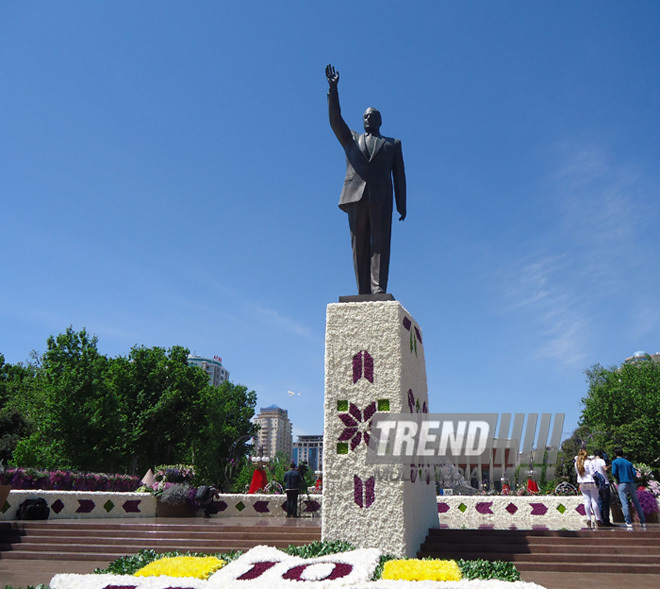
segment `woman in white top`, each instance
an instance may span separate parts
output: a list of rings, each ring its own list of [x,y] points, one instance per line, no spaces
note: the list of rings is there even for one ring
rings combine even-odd
[[[599,490],[597,485],[591,473],[590,462],[586,450],[581,449],[575,459],[575,467],[580,490],[583,494],[585,513],[587,520],[587,525],[595,527],[601,524],[601,516],[598,504]]]

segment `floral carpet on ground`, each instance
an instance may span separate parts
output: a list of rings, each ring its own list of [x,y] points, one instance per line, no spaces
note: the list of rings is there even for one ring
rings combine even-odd
[[[267,546],[257,546],[223,567],[218,560],[201,563],[204,559],[193,557],[184,557],[174,562],[156,561],[151,568],[158,576],[144,576],[101,574],[80,575],[70,574],[55,575],[50,584],[51,589],[256,589],[266,587],[270,589],[284,589],[303,586],[307,589],[524,589],[544,589],[540,585],[518,581],[512,582],[488,580],[436,581],[422,580],[418,581],[383,579],[376,581],[369,581],[378,565],[381,553],[378,549],[360,549],[307,559],[289,555],[275,548]],[[422,562],[428,562],[428,569],[443,570],[453,568],[449,561],[417,561],[405,573],[409,579],[413,569],[424,569]],[[146,566],[139,574],[149,574]],[[405,567],[398,567],[402,572]]]

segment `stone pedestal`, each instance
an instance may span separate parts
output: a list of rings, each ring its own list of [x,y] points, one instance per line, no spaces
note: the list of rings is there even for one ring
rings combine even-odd
[[[398,557],[415,556],[430,527],[438,527],[437,505],[432,471],[412,465],[379,466],[367,464],[367,445],[370,438],[370,421],[377,412],[402,413],[429,412],[422,334],[420,327],[398,301],[379,302],[349,302],[328,305],[326,323],[324,438],[324,469],[323,540],[345,540],[360,548],[376,547]]]

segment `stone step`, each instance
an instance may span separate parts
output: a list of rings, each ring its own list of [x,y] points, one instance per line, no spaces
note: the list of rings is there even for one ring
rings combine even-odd
[[[576,551],[582,554],[590,555],[607,553],[612,556],[627,555],[633,552],[638,555],[648,555],[653,556],[660,555],[660,550],[657,544],[640,545],[624,544],[617,543],[604,546],[600,545],[583,545],[575,546],[568,544],[553,543],[547,544],[536,543],[522,544],[509,544],[503,543],[495,544],[484,542],[476,542],[472,544],[463,544],[459,545],[448,542],[444,543],[422,544],[420,552],[451,552],[472,553],[476,556],[484,552],[509,553],[530,553],[561,554],[570,550],[572,554]]]
[[[606,538],[610,535],[623,535],[627,538],[637,538],[660,539],[660,527],[656,525],[649,525],[645,530],[635,526],[632,532],[621,526],[610,528],[587,529],[578,531],[560,530],[492,530],[488,529],[470,530],[463,530],[435,528],[429,530],[428,538],[451,538],[457,540],[464,540],[483,537],[496,538],[505,538],[509,541],[516,539],[543,538],[558,538],[564,541],[572,538],[577,539],[590,539]]]
[[[660,575],[660,566],[640,564],[629,565],[614,563],[608,564],[596,563],[598,564],[584,563],[580,563],[575,558],[576,562],[572,564],[565,564],[560,567],[552,563],[535,562],[521,563],[516,563],[516,568],[521,572],[550,572],[573,573],[577,574],[575,587],[580,587],[579,578],[592,574],[618,574],[635,575],[639,574],[648,575]]]
[[[55,549],[68,552],[75,552],[80,546],[84,550],[105,550],[111,547],[126,550],[145,548],[157,549],[162,551],[179,550],[201,551],[202,550],[217,552],[232,550],[246,550],[257,545],[266,544],[278,547],[307,544],[319,540],[320,536],[280,536],[275,537],[247,538],[192,538],[188,537],[170,538],[103,537],[91,538],[71,537],[57,538],[29,536],[10,543],[4,542],[0,544],[0,551],[50,550]]]
[[[62,552],[45,552],[37,551],[15,552],[11,551],[9,552],[3,552],[1,556],[2,560],[37,561],[63,561]],[[81,553],[73,555],[67,555],[67,561],[87,561],[106,562],[110,563],[128,554],[126,552],[106,553],[102,554],[98,553]]]
[[[577,531],[519,530],[455,530],[431,529],[417,556],[424,557],[499,560],[513,562],[520,571],[578,573],[583,574],[587,571],[597,573],[660,574],[660,531],[657,526],[644,530],[637,528],[631,532],[621,528]]]
[[[301,545],[321,540],[321,526],[272,525],[267,520],[261,525],[243,525],[229,526],[214,524],[212,520],[201,523],[166,520],[162,523],[85,522],[70,520],[61,523],[52,521],[39,521],[3,522],[0,526],[0,559],[46,560],[62,560],[113,561],[120,557],[136,553],[142,549],[152,549],[160,552],[187,551],[214,554],[249,549],[262,543],[282,548],[292,545]]]
[[[109,540],[129,537],[135,539],[150,539],[154,538],[166,540],[210,540],[225,539],[230,540],[257,539],[263,542],[279,540],[284,537],[298,541],[313,541],[319,538],[319,533],[300,531],[288,531],[284,533],[280,531],[254,531],[250,533],[240,532],[231,532],[193,531],[188,532],[178,531],[174,532],[166,531],[132,531],[128,533],[117,530],[82,530],[74,532],[66,530],[36,530],[29,533],[10,536],[20,542],[22,538],[28,537],[33,540],[38,540],[63,542],[68,539],[75,538],[105,539]],[[6,539],[11,537],[0,535],[0,538]]]

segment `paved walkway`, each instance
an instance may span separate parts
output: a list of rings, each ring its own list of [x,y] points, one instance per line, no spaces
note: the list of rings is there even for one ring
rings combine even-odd
[[[85,574],[92,573],[97,568],[106,568],[111,562],[107,561],[25,560],[2,559],[0,553],[0,589],[4,589],[7,585],[14,588],[25,588],[29,585],[48,584],[54,575],[60,573],[76,573]],[[660,575],[648,575],[596,574],[582,575],[569,573],[547,572],[521,572],[523,581],[533,582],[549,589],[619,589],[630,587],[637,589],[660,589]],[[214,518],[203,523],[220,526],[229,525],[255,526],[284,525],[295,527],[320,526],[321,520],[308,518],[295,520],[244,517],[240,518]],[[154,523],[156,518],[145,518],[144,523]],[[195,518],[189,522],[201,523],[203,518]],[[186,519],[177,519],[176,524],[185,524]],[[167,524],[174,523],[169,518]],[[159,519],[159,523],[166,523]]]

